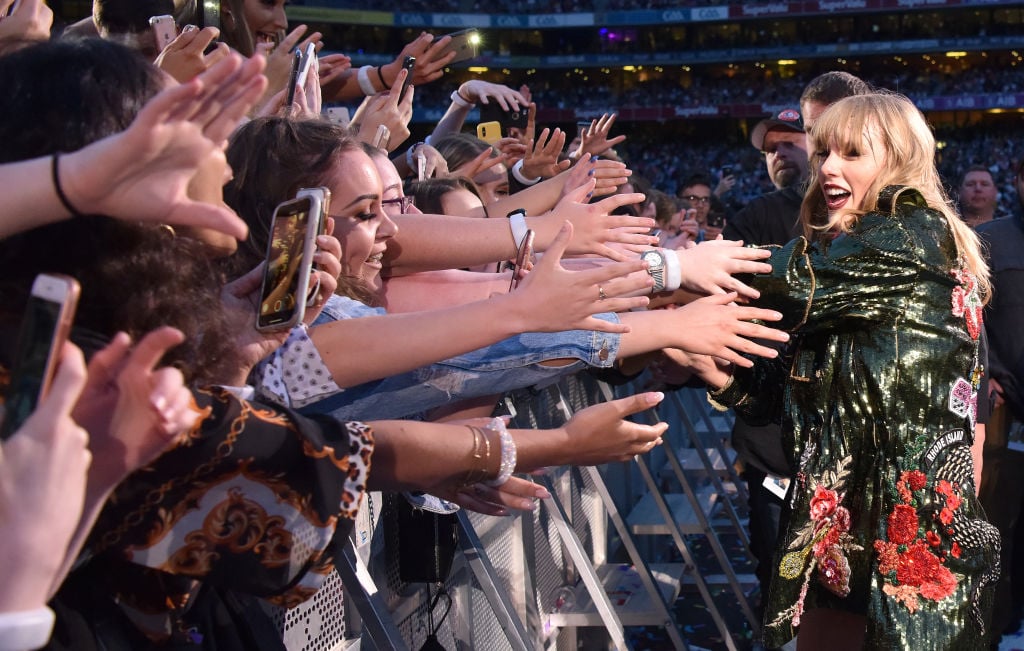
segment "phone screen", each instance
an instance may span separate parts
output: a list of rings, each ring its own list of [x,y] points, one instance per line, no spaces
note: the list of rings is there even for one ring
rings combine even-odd
[[[52,291],[52,296],[39,296],[36,291],[41,281],[37,279],[27,305],[19,333],[15,358],[12,364],[10,382],[4,403],[4,415],[0,430],[0,439],[6,440],[29,418],[48,389],[56,366],[57,357],[70,325],[70,320],[77,298],[77,283],[52,276],[40,276]]]
[[[310,218],[311,202],[307,197],[286,203],[279,207],[274,216],[258,317],[258,328],[269,328],[289,322],[295,314],[298,303],[297,294],[299,287],[305,240]]]

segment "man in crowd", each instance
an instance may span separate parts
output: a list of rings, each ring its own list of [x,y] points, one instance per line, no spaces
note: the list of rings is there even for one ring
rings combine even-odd
[[[799,110],[787,109],[759,122],[751,132],[751,144],[763,154],[767,172],[777,190],[753,199],[727,223],[723,232],[725,238],[756,245],[784,244],[800,234],[799,213],[808,172],[808,157],[805,145],[804,127]],[[779,424],[751,425],[737,415],[732,434],[732,444],[743,464],[742,476],[747,483],[750,502],[749,524],[751,547],[758,563],[756,571],[762,594],[766,594],[774,569],[773,558],[790,470],[783,448]]]
[[[980,165],[971,165],[962,176],[959,187],[959,192],[961,215],[964,221],[973,228],[990,221],[994,219],[999,196],[992,174],[987,167]]]
[[[709,225],[707,221],[712,205],[712,181],[706,175],[694,174],[687,178],[682,184],[678,195],[688,202],[689,206],[696,210],[695,219],[700,229],[697,241],[710,240],[715,239],[721,232],[721,227]]]
[[[980,497],[990,521],[999,528],[1002,538],[1002,575],[997,585],[993,619],[993,631],[1010,633],[1019,627],[1024,603],[1024,526],[1021,514],[1024,501],[1024,449],[1024,339],[1020,336],[1024,315],[1024,159],[1016,168],[1015,185],[1020,203],[1015,214],[1005,219],[988,219],[977,227],[977,231],[985,246],[992,275],[993,297],[985,309],[984,318],[989,344],[990,393],[994,407],[986,432],[982,483]],[[989,170],[972,168],[966,173],[962,187],[970,182],[980,188],[960,191],[966,220],[968,205],[979,206],[994,203],[995,191]]]

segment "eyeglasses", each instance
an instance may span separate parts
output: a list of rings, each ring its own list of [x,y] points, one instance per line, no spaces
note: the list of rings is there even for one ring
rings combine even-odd
[[[401,214],[405,214],[409,212],[409,209],[415,206],[415,196],[404,196],[399,198],[382,200],[381,203],[386,209],[391,206],[396,206],[400,207]]]
[[[710,196],[685,195],[683,198],[692,203],[706,204],[710,202]]]

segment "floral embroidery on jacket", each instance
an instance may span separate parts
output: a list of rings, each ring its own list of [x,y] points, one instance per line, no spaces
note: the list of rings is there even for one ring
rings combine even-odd
[[[803,583],[797,602],[781,613],[770,625],[776,626],[790,619],[793,626],[799,626],[804,609],[804,603],[812,575],[817,568],[817,580],[831,592],[841,597],[847,596],[850,591],[850,567],[846,552],[861,550],[861,546],[855,544],[849,532],[851,525],[851,515],[848,509],[841,504],[845,496],[845,485],[850,472],[852,457],[848,456],[841,459],[835,471],[829,471],[819,480],[809,478],[813,496],[810,501],[810,520],[796,534],[779,566],[779,576],[789,580],[803,576]]]
[[[952,274],[959,284],[953,289],[952,298],[952,311],[955,316],[961,316],[965,318],[967,329],[972,339],[978,341],[982,325],[982,313],[984,305],[979,291],[976,277],[970,272],[965,269],[955,269]]]
[[[904,471],[896,485],[896,491],[902,503],[895,505],[887,518],[885,540],[876,540],[873,545],[878,555],[878,571],[884,578],[883,591],[913,613],[920,607],[919,597],[938,602],[954,593],[959,582],[957,576],[944,565],[947,557],[960,558],[961,550],[957,542],[945,543],[943,537],[931,530],[925,531],[919,525],[919,498],[927,490],[927,477],[922,471]],[[952,536],[951,523],[962,502],[959,492],[948,480],[938,480],[931,489],[936,497],[936,507],[942,506],[933,516],[940,525],[939,531]]]

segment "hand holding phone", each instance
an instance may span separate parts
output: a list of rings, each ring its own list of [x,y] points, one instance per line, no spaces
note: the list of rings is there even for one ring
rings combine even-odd
[[[325,213],[325,200],[315,192],[299,191],[303,195],[279,205],[275,210],[272,221],[256,328],[263,333],[289,329],[303,320],[312,270],[312,261],[316,246],[316,237],[321,231]]]
[[[10,384],[4,404],[5,409],[3,420],[0,424],[0,440],[6,440],[27,420],[49,389],[59,357],[69,333],[80,293],[79,283],[72,277],[55,274],[40,274],[34,280],[25,314],[19,331],[15,356],[12,364]]]
[[[300,69],[302,65],[303,57],[303,53],[297,49],[293,52],[292,65],[290,72],[288,84],[288,89],[285,106],[285,114],[287,115],[291,113],[297,87],[298,77]]]
[[[161,53],[177,36],[177,28],[173,18],[171,15],[150,16],[149,21],[154,36],[156,51]]]
[[[435,56],[440,59],[452,51],[456,52],[455,57],[448,64],[458,63],[478,56],[479,52],[479,47],[482,41],[479,31],[475,28],[468,28],[470,29],[461,30],[450,34],[451,40],[447,46]],[[439,36],[434,39],[435,42],[444,36]]]
[[[477,130],[477,137],[482,140],[493,145],[502,139],[502,127],[500,123],[496,121],[478,123]]]

